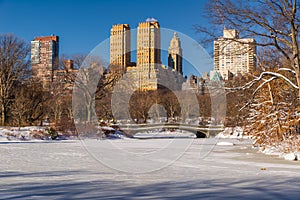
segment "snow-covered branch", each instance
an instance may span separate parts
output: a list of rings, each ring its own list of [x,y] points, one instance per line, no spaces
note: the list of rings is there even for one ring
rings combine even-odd
[[[263,76],[268,75],[270,75],[275,77],[280,78],[284,80],[294,88],[297,89],[298,89],[300,88],[296,85],[289,79],[283,75],[279,73],[273,72],[268,72],[270,71],[261,73],[260,77],[258,78],[260,78],[259,81]]]
[[[295,74],[297,73],[293,70],[288,68],[279,68],[278,71],[286,71],[290,72],[294,74]]]
[[[267,83],[268,83],[277,78],[277,77],[274,76],[266,80],[261,84],[257,87],[253,93],[253,97],[255,95],[258,90],[260,90],[260,88],[261,88]]]
[[[232,88],[225,87],[225,90],[243,90],[251,88],[254,84],[263,79],[263,77],[268,75],[271,76],[275,77],[275,78],[271,80],[273,80],[277,78],[281,78],[294,88],[297,89],[299,89],[300,88],[289,79],[283,75],[279,73],[275,72],[265,71],[267,72],[262,72],[259,77],[257,77],[251,81],[247,83],[243,86]],[[280,68],[283,69],[278,71],[284,71],[282,70],[288,71],[292,71],[290,72],[294,73],[294,71],[287,68]]]

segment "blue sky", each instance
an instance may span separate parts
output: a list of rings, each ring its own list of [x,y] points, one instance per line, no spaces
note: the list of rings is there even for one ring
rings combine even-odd
[[[172,29],[178,31],[187,35],[195,40],[199,41],[200,35],[195,32],[192,25],[199,24],[204,24],[208,22],[202,16],[205,6],[206,0],[186,0],[182,1],[166,0],[151,0],[146,1],[138,0],[96,0],[54,0],[50,1],[44,0],[0,0],[0,33],[13,33],[17,36],[29,42],[36,36],[50,35],[53,34],[60,36],[60,54],[65,54],[69,55],[77,53],[88,53],[97,45],[109,37],[110,29],[113,24],[126,23],[130,24],[131,28],[136,28],[139,22],[145,21],[149,17],[153,17],[157,19],[162,27]]]

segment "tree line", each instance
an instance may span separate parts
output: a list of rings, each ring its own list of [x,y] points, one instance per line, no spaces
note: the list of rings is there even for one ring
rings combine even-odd
[[[76,54],[70,57],[62,54],[59,64],[59,68],[66,70],[64,75],[52,82],[47,90],[44,89],[40,81],[33,78],[28,57],[30,50],[29,45],[15,36],[10,34],[0,36],[1,52],[0,51],[1,60],[1,66],[0,70],[1,76],[0,84],[1,94],[1,125],[21,126],[50,124],[63,130],[68,129],[74,130],[74,116],[80,115],[83,121],[90,122],[94,116],[100,122],[117,122],[112,110],[112,97],[115,85],[122,78],[122,72],[116,70],[108,72],[108,70],[100,67],[106,65],[97,57]],[[209,88],[206,84],[200,91],[193,90],[173,91],[162,87],[156,91],[136,91],[130,95],[130,99],[127,103],[129,108],[129,114],[134,123],[145,123],[149,120],[169,122],[185,122],[190,119],[199,120],[202,125],[208,124],[212,116],[211,96]],[[228,93],[226,107],[221,109],[227,109],[227,116],[224,121],[218,121],[218,123],[224,123],[228,126],[237,126],[246,124],[244,119],[246,111],[240,113],[239,108],[251,97],[250,92],[239,93],[239,99],[234,93]],[[63,61],[67,59],[73,59],[75,68],[79,69],[80,65],[83,69],[78,73],[68,73],[68,70]],[[247,82],[250,78],[238,77],[227,83],[227,86],[238,86]],[[97,83],[94,91],[84,83],[85,79]],[[72,88],[76,86],[81,90],[80,95],[73,95]],[[122,107],[124,103],[120,95],[118,100]],[[96,67],[90,67],[96,63]]]
[[[50,83],[49,88],[45,89],[39,80],[32,76],[32,72],[29,59],[30,51],[30,46],[26,42],[11,34],[4,34],[0,36],[0,87],[1,97],[0,102],[1,126],[10,126],[49,125],[64,129],[70,129],[74,130],[74,116],[81,115],[84,121],[91,122],[96,115],[98,121],[109,121],[116,122],[112,110],[112,98],[114,86],[122,77],[122,73],[117,70],[109,71],[101,66],[106,66],[98,57],[82,55],[76,55],[70,56],[62,55],[59,60],[59,68],[65,70],[64,74]],[[189,97],[181,106],[178,98],[188,97],[193,95],[195,96],[194,92],[182,91],[172,91],[166,88],[162,88],[157,91],[137,91],[132,94],[128,103],[130,116],[137,123],[144,123],[151,119],[156,119],[158,120],[163,118],[167,121],[177,121],[188,118],[201,116],[209,118],[211,112],[209,108],[210,98],[208,93],[196,96],[200,103],[188,102]],[[68,73],[68,70],[63,61],[67,59],[73,59],[75,68],[83,67],[79,73]],[[87,80],[96,83],[96,89],[92,91],[86,84],[82,84]],[[79,88],[80,95],[73,95],[72,86]],[[195,103],[201,109],[194,109]],[[97,67],[90,66],[96,63]],[[78,104],[71,102],[81,102]],[[74,106],[79,108],[74,110]]]

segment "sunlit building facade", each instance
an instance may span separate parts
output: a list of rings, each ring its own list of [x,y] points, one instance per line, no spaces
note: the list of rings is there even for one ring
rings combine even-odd
[[[157,70],[161,65],[161,53],[160,48],[161,50],[160,37],[160,26],[157,20],[153,19],[147,19],[146,22],[139,23],[137,31],[137,70],[138,86],[140,90],[157,90]]]
[[[58,66],[59,60],[58,61],[59,55],[59,38],[60,37],[52,35],[54,36],[47,36],[37,37],[32,41],[31,42],[31,53],[32,73],[32,77],[42,82],[44,88],[49,87],[49,83],[53,81],[54,74],[54,70],[56,70]]]
[[[112,71],[117,70],[121,70],[121,72],[125,72],[127,67],[130,65],[131,57],[130,30],[130,26],[127,24],[116,24],[118,25],[113,25],[110,32],[110,68]]]
[[[252,73],[255,68],[256,62],[255,55],[256,51],[255,40],[252,38],[239,38],[239,34],[238,34],[237,30],[231,30],[223,29],[223,37],[218,38],[214,43],[214,70],[219,72],[224,80],[227,80],[235,76],[240,75],[244,75],[248,73]]]

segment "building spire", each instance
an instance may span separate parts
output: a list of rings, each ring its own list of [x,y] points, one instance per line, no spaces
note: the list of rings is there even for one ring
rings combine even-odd
[[[173,69],[173,70],[179,72],[181,75],[182,73],[182,52],[181,43],[179,38],[176,31],[175,33],[174,31],[174,35],[170,42],[170,44],[168,54],[169,54],[168,59],[168,66]]]

